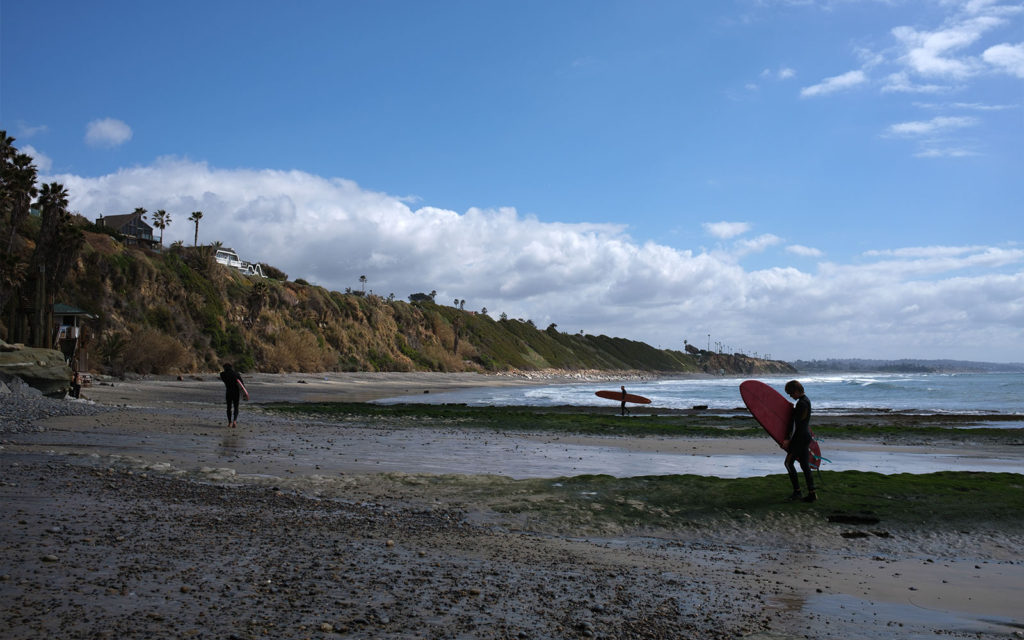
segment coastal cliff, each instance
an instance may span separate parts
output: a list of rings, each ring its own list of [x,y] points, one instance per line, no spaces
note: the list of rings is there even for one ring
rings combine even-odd
[[[605,370],[724,375],[796,372],[788,363],[709,351],[658,349],[642,342],[608,336],[562,333],[554,325],[539,330],[531,320],[502,318],[435,303],[431,295],[413,294],[411,302],[355,291],[340,293],[300,281],[288,281],[286,275],[270,267],[281,279],[248,276],[214,261],[215,248],[174,246],[160,251],[128,246],[112,235],[84,230],[84,240],[65,281],[58,301],[84,309],[94,315],[83,337],[87,369],[111,373],[181,373],[215,370],[225,361],[247,371],[464,371]]]

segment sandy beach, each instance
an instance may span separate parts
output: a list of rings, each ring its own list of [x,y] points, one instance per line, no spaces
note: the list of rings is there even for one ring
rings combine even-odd
[[[123,381],[97,381],[84,391],[86,411],[37,419],[33,429],[0,433],[3,565],[0,569],[0,633],[4,638],[67,637],[329,638],[841,638],[1024,637],[1018,602],[1024,601],[1024,528],[976,526],[965,532],[832,523],[797,504],[785,518],[706,520],[675,531],[651,526],[579,529],[556,515],[495,511],[493,495],[512,481],[482,473],[402,472],[400,461],[430,461],[429,450],[506,451],[552,442],[551,434],[491,434],[429,425],[399,434],[375,423],[337,425],[262,411],[261,402],[360,401],[481,386],[532,385],[577,380],[550,375],[354,374],[246,375],[253,403],[243,404],[239,429],[225,429],[221,383],[214,375]],[[726,446],[713,438],[630,439],[615,444],[625,450],[712,454]],[[764,439],[727,445],[750,455],[778,455]],[[562,435],[558,444],[594,448],[606,444],[590,437]]]

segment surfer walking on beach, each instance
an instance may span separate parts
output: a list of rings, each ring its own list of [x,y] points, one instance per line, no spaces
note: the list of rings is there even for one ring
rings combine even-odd
[[[798,477],[795,468],[794,462],[799,462],[804,475],[808,493],[803,502],[815,502],[816,496],[810,462],[810,447],[812,438],[810,428],[811,402],[807,397],[801,383],[796,380],[791,380],[785,384],[785,392],[796,401],[793,413],[793,419],[787,436],[782,443],[782,448],[788,452],[784,463],[794,490],[789,500],[798,500],[802,497]]]
[[[249,401],[249,395],[240,375],[237,371],[235,371],[230,363],[225,363],[224,368],[220,375],[221,380],[224,382],[226,391],[227,419],[229,428],[237,427],[237,421],[239,410],[239,406],[240,396],[244,393],[245,399]]]
[[[628,412],[626,404],[627,402],[627,392],[623,384],[620,388],[622,393],[621,406],[621,415],[626,416]]]

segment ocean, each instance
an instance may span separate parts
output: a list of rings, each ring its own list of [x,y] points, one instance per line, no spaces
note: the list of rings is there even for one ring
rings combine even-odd
[[[897,374],[836,373],[795,376],[803,384],[816,412],[836,413],[881,410],[917,413],[993,414],[1024,415],[1024,373],[967,373]],[[385,404],[408,402],[437,404],[446,403],[463,403],[473,406],[608,406],[613,403],[595,396],[594,392],[601,389],[618,389],[619,382],[587,382],[533,387],[481,388],[434,394],[399,397],[377,401]],[[746,377],[701,377],[642,381],[623,381],[628,392],[648,397],[652,400],[651,408],[690,409],[696,406],[706,406],[714,411],[744,408],[738,386]],[[754,377],[783,392],[784,383],[793,377]]]

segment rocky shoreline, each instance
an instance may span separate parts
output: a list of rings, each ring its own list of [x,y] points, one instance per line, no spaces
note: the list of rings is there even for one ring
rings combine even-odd
[[[445,509],[413,510],[378,503],[317,500],[273,488],[211,485],[124,471],[32,460],[5,472],[2,493],[14,522],[0,529],[7,565],[0,580],[5,609],[0,624],[4,638],[60,637],[65,638],[304,638],[308,637],[439,638],[549,638],[572,637],[653,638],[735,638],[763,627],[760,615],[741,603],[758,595],[747,579],[709,580],[682,560],[651,565],[624,548],[491,530],[465,521],[462,514]]]
[[[37,432],[44,430],[41,420],[58,416],[87,416],[107,412],[108,408],[89,401],[78,401],[71,399],[58,399],[45,396],[38,390],[15,378],[9,383],[0,382],[0,434],[11,433]]]
[[[1014,617],[1024,581],[1020,532],[992,530],[979,523],[970,533],[903,530],[853,536],[799,508],[785,518],[707,521],[672,532],[578,533],[486,513],[475,495],[480,478],[449,478],[442,493],[426,482],[365,472],[340,477],[334,492],[323,492],[315,471],[247,478],[227,467],[199,473],[162,462],[156,437],[171,432],[201,448],[230,436],[246,441],[267,430],[287,430],[299,441],[330,426],[246,410],[242,435],[223,430],[218,381],[164,379],[95,385],[81,402],[61,401],[19,393],[0,398],[0,551],[0,636],[14,639],[44,637],[81,638],[742,638],[764,640],[799,638],[1004,638],[1020,632]],[[336,377],[256,376],[246,382],[260,399],[367,398],[496,383],[470,375],[353,375]],[[95,434],[126,434],[148,452],[146,463],[104,450]],[[378,439],[380,429],[343,429],[335,437]],[[82,443],[65,451],[57,440]],[[531,384],[515,377],[506,384]]]

